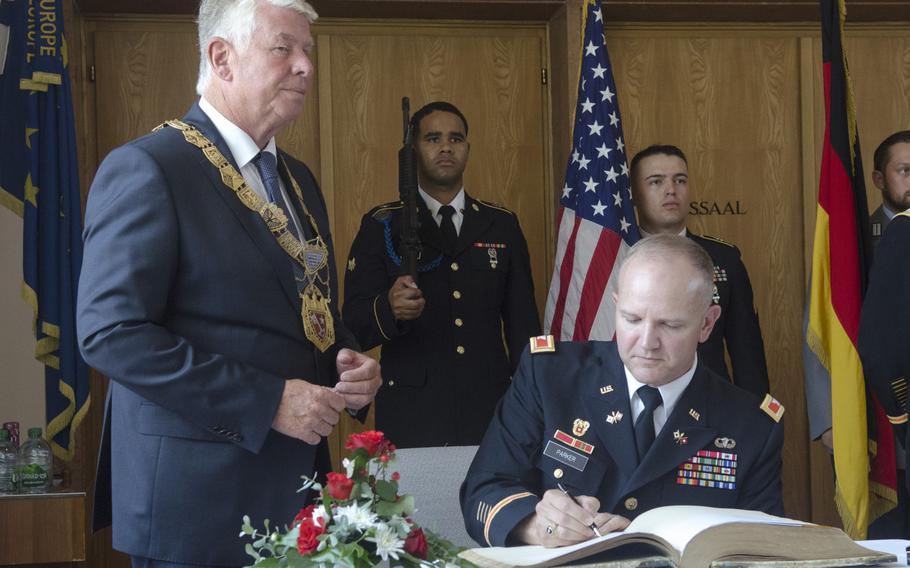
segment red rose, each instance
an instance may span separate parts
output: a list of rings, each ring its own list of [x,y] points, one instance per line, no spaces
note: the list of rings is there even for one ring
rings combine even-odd
[[[293,520],[292,524],[292,528],[298,525],[303,519],[308,518],[312,518],[312,514],[315,509],[315,504],[312,504],[300,510]]]
[[[417,527],[411,531],[405,539],[404,548],[405,552],[415,557],[426,560],[428,548],[424,533],[421,528]]]
[[[384,436],[384,434],[380,431],[371,430],[358,434],[357,433],[351,434],[345,444],[345,448],[349,450],[364,449],[370,458],[375,457],[379,454],[384,452],[391,451],[390,448],[394,448]]]
[[[391,479],[394,481],[398,481],[400,478],[400,473],[396,471],[391,474]]]
[[[311,516],[301,519],[299,529],[299,533],[297,541],[297,546],[298,552],[302,555],[306,555],[315,550],[318,546],[319,542],[317,537],[326,531],[323,527],[314,523]]]
[[[327,474],[327,484],[329,493],[334,500],[345,500],[349,498],[353,487],[353,480],[349,479],[345,475],[340,473],[331,472]]]

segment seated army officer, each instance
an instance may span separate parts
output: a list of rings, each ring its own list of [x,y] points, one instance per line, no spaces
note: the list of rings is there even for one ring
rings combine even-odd
[[[688,504],[760,510],[773,514],[783,514],[781,491],[782,406],[770,396],[760,399],[720,378],[697,359],[696,346],[708,338],[722,308],[712,303],[712,263],[706,252],[694,241],[675,235],[654,235],[635,244],[621,269],[616,304],[616,342],[553,342],[551,337],[532,338],[530,351],[525,350],[512,384],[501,402],[461,488],[461,504],[467,530],[478,543],[491,546],[518,544],[566,545],[623,528],[639,513],[659,506]]]

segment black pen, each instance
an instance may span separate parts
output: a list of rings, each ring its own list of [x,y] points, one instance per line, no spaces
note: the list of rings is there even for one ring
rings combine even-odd
[[[572,495],[563,487],[561,483],[557,483],[558,488],[567,496],[577,505],[581,508],[581,505],[576,498]],[[598,538],[602,536],[595,524],[592,522],[589,526]]]

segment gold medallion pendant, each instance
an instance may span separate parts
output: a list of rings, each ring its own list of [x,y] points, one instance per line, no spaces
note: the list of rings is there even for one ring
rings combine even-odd
[[[329,301],[319,290],[315,285],[309,285],[301,295],[302,305],[301,315],[306,336],[322,353],[335,343],[335,334],[333,318],[329,306]]]

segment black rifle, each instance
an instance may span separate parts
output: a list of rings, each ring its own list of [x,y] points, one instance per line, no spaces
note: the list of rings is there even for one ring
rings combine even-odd
[[[403,146],[398,153],[399,167],[399,197],[403,205],[403,209],[398,252],[401,258],[400,275],[410,275],[417,283],[417,262],[420,255],[421,245],[418,232],[420,226],[417,208],[418,189],[417,172],[417,159],[413,141],[413,134],[409,118],[409,97],[402,97],[402,105],[404,136]]]

